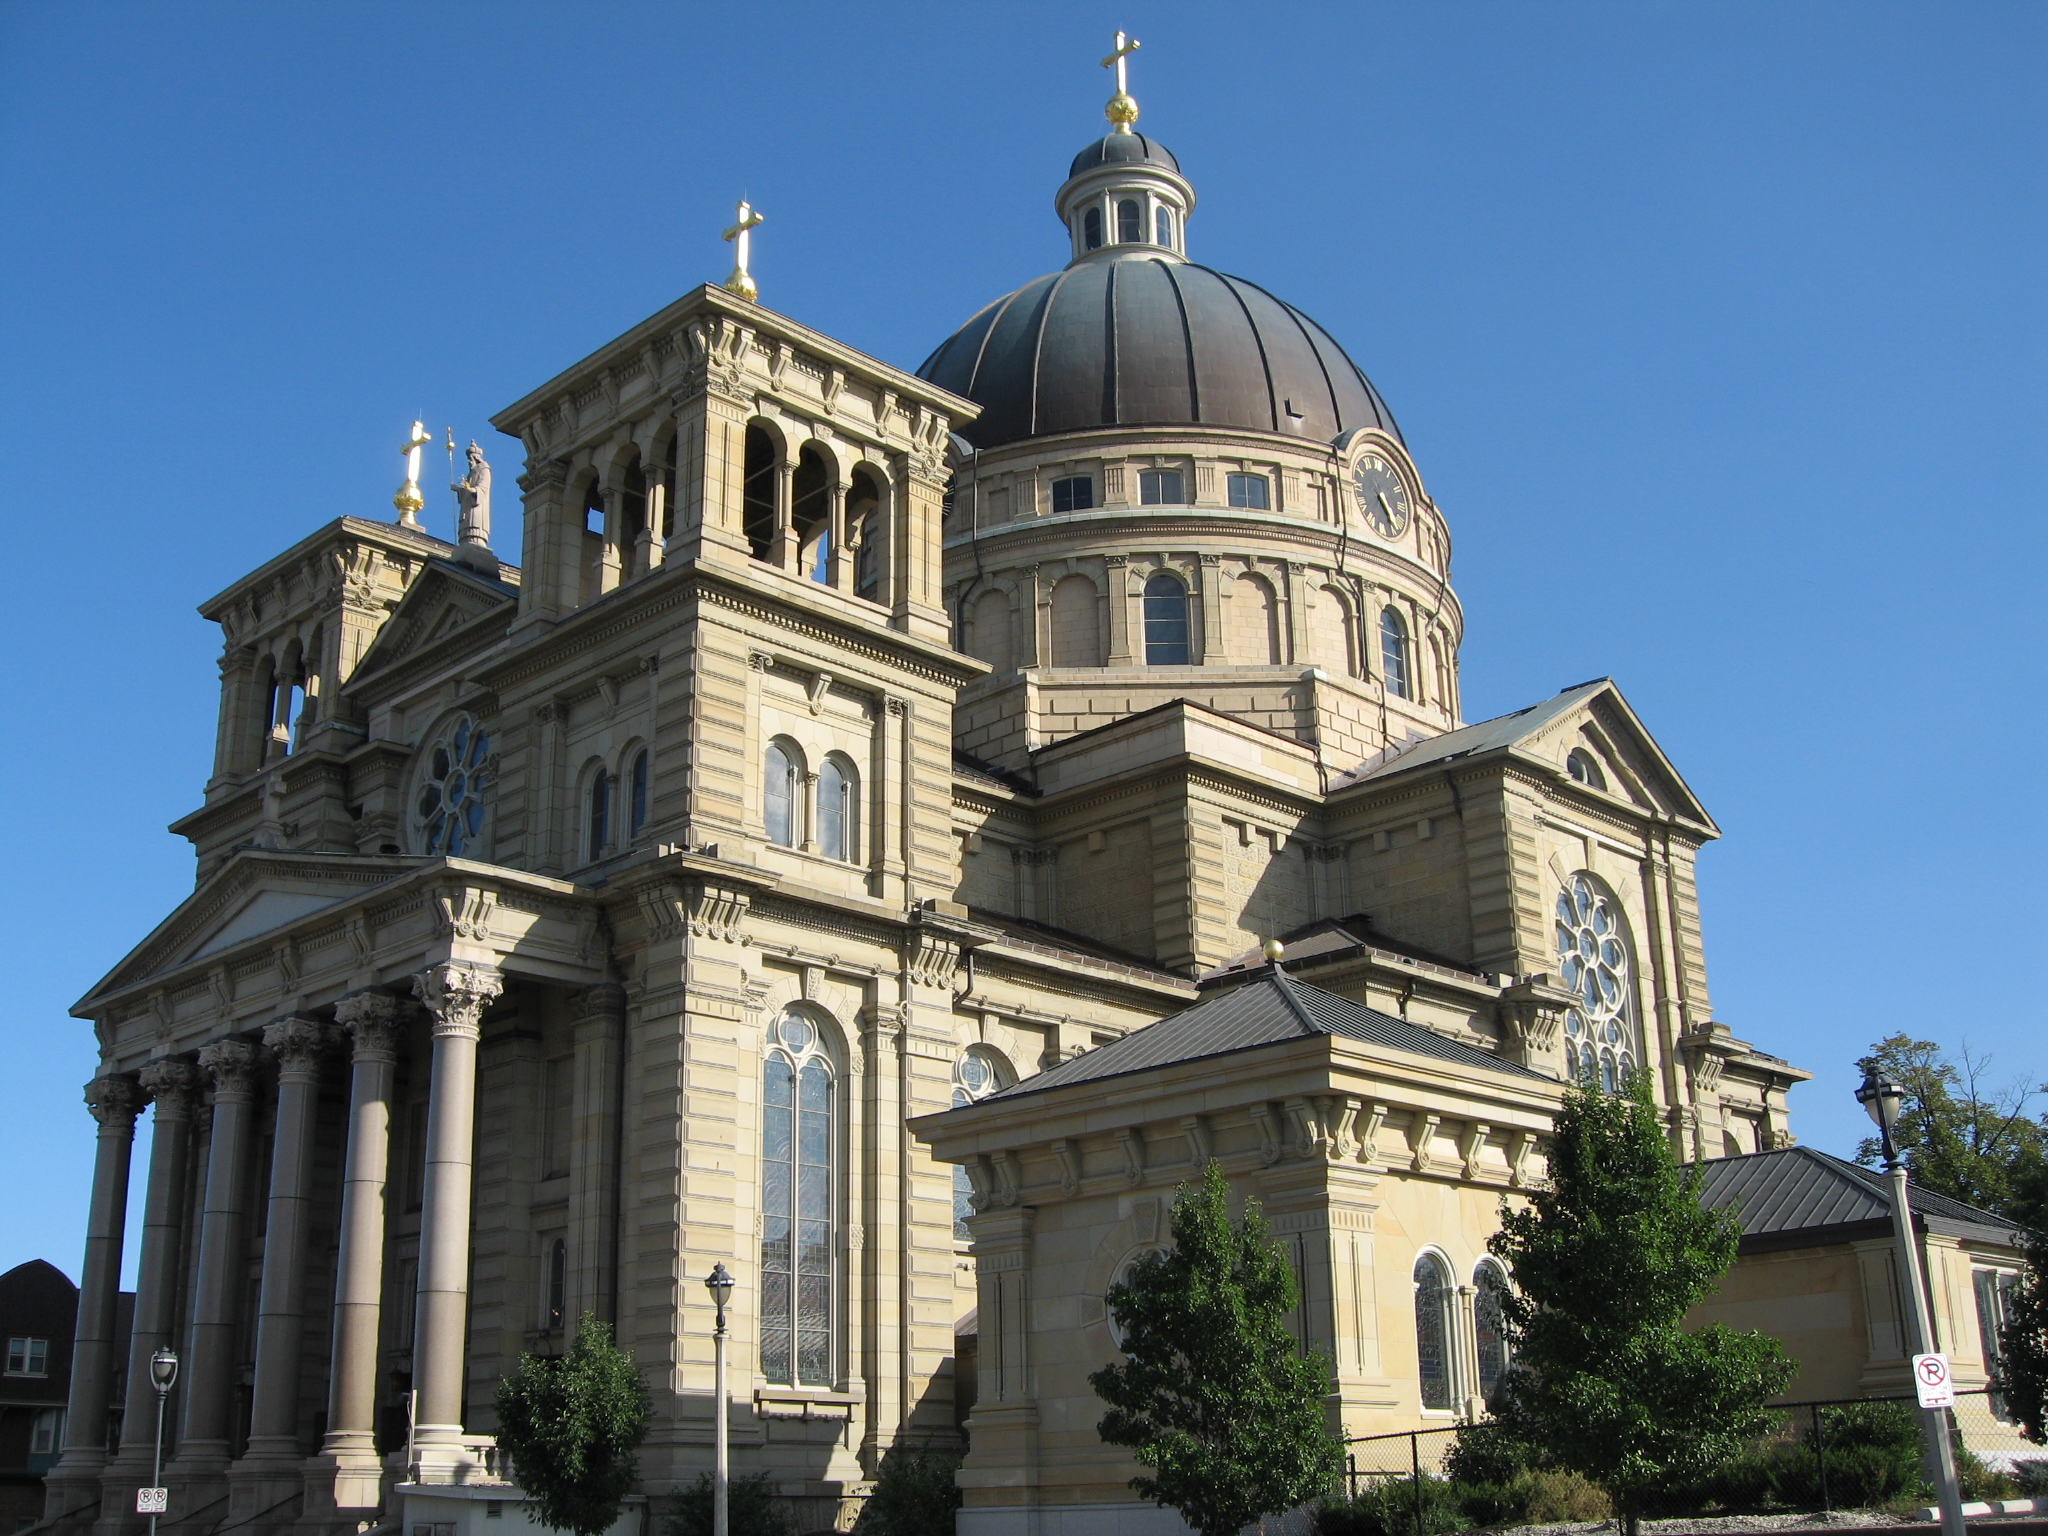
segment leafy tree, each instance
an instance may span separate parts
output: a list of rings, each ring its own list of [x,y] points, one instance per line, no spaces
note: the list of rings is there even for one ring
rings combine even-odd
[[[960,1451],[951,1447],[939,1448],[925,1443],[916,1445],[897,1445],[886,1451],[877,1472],[876,1483],[854,1527],[856,1536],[953,1536],[956,1513],[963,1500],[954,1478],[962,1459]]]
[[[1960,1064],[1949,1061],[1938,1044],[1896,1033],[1872,1045],[1872,1059],[1900,1082],[1907,1093],[1893,1140],[1916,1186],[2003,1215],[2016,1215],[2022,1186],[2032,1171],[2048,1166],[2048,1125],[2024,1112],[2040,1090],[2025,1084],[1994,1088],[1985,1080],[1992,1059],[1962,1050]],[[1882,1162],[1881,1142],[1874,1136],[1860,1142],[1855,1161],[1870,1167]]]
[[[727,1517],[730,1536],[795,1536],[796,1527],[786,1502],[776,1491],[772,1473],[764,1471],[729,1479]],[[706,1471],[677,1495],[668,1524],[668,1536],[712,1536],[715,1498],[713,1475]]]
[[[1488,1246],[1509,1267],[1515,1283],[1504,1302],[1516,1367],[1504,1383],[1495,1409],[1504,1437],[1542,1449],[1549,1465],[1577,1472],[1608,1490],[1628,1536],[1637,1536],[1644,1504],[1661,1484],[1700,1480],[1772,1422],[1761,1409],[1796,1373],[1776,1339],[1715,1324],[1689,1333],[1680,1323],[1734,1262],[1740,1229],[1731,1213],[1706,1211],[1699,1202],[1700,1169],[1679,1167],[1640,1073],[1615,1095],[1586,1086],[1569,1089],[1556,1121],[1548,1187],[1535,1191],[1521,1211],[1503,1206],[1502,1227]]]
[[[638,1475],[637,1449],[647,1434],[650,1410],[649,1393],[629,1354],[613,1345],[610,1327],[591,1313],[583,1314],[570,1353],[554,1359],[523,1354],[518,1372],[501,1380],[496,1399],[499,1444],[510,1454],[520,1487],[531,1497],[539,1523],[580,1536],[599,1536],[616,1522]]]
[[[2028,1439],[2040,1444],[2048,1439],[2048,1166],[2035,1166],[2017,1179],[2010,1214],[2024,1226],[2026,1269],[2007,1298],[2006,1317],[2000,1332],[2001,1357],[1998,1368],[1998,1385],[2010,1412]]]
[[[1089,1383],[1110,1408],[1097,1427],[1105,1443],[1128,1447],[1155,1475],[1136,1477],[1129,1486],[1156,1503],[1175,1509],[1203,1536],[1233,1536],[1264,1515],[1282,1513],[1328,1491],[1342,1466],[1342,1448],[1323,1422],[1331,1369],[1325,1358],[1300,1354],[1284,1320],[1297,1301],[1292,1271],[1253,1201],[1235,1226],[1228,1217],[1228,1189],[1217,1163],[1209,1162],[1200,1185],[1182,1186],[1171,1216],[1173,1251],[1149,1255],[1107,1294],[1108,1307],[1122,1333],[1125,1361],[1094,1372]]]

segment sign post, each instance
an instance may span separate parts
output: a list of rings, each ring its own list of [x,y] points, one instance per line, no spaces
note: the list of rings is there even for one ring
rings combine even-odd
[[[139,1487],[136,1491],[136,1513],[156,1515],[167,1512],[168,1487]]]

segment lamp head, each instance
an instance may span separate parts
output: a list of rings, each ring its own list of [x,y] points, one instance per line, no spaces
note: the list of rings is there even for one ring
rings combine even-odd
[[[712,1295],[721,1320],[731,1293],[737,1283],[721,1262],[716,1264],[704,1283]]]
[[[168,1393],[175,1381],[179,1366],[179,1359],[175,1352],[166,1346],[157,1348],[150,1360],[150,1373],[153,1386],[160,1393]]]
[[[1863,1063],[1865,1077],[1856,1091],[1856,1097],[1881,1131],[1887,1156],[1891,1156],[1893,1136],[1903,1107],[1905,1091],[1902,1085],[1885,1073],[1874,1058],[1867,1058]]]

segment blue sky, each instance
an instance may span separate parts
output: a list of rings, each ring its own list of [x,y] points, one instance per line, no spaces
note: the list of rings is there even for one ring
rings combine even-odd
[[[1852,1060],[1892,1029],[1995,1053],[1994,1075],[2042,1077],[2041,719],[2047,8],[2029,4],[922,5],[0,5],[0,501],[8,543],[0,801],[16,812],[0,926],[8,1112],[0,1120],[0,1268],[40,1255],[76,1274],[93,1137],[79,1098],[95,1046],[65,1009],[191,889],[190,850],[162,827],[197,805],[213,747],[219,639],[193,606],[327,519],[388,516],[402,432],[416,414],[515,463],[486,416],[729,263],[718,233],[743,193],[766,213],[754,264],[767,304],[880,357],[911,368],[976,308],[1064,260],[1051,199],[1072,153],[1100,130],[1109,34],[1140,36],[1131,88],[1198,188],[1190,254],[1271,287],[1331,329],[1384,392],[1456,537],[1466,711],[1476,720],[1611,673],[1726,832],[1701,860],[1713,999],[1737,1034],[1818,1074],[1792,1101],[1801,1139],[1846,1154],[1861,1133]]]

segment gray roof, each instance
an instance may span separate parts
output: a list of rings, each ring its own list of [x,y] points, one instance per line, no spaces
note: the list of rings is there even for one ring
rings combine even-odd
[[[1013,1098],[1058,1088],[1320,1035],[1342,1037],[1440,1061],[1546,1083],[1554,1079],[1489,1053],[1297,980],[1275,966],[1264,975],[1214,995],[1185,1010],[1026,1079],[991,1098]]]
[[[1701,1202],[1710,1208],[1738,1208],[1745,1253],[1884,1234],[1890,1227],[1887,1176],[1811,1148],[1797,1147],[1707,1161]],[[2017,1227],[2006,1219],[1945,1196],[1915,1188],[1910,1195],[1918,1227],[1993,1241],[2011,1241]]]
[[[1180,168],[1177,158],[1162,144],[1143,134],[1133,131],[1109,134],[1083,148],[1072,160],[1069,179],[1105,164],[1140,163],[1158,164],[1178,173]]]
[[[1285,433],[1324,443],[1355,427],[1377,427],[1399,436],[1389,409],[1364,375],[1323,327],[1253,283],[1194,264],[1144,258],[1087,261],[1045,276],[982,309],[923,362],[919,376],[982,405],[983,415],[960,431],[981,449],[1036,436],[1117,425],[1222,425]]]
[[[1567,689],[1554,697],[1512,713],[1469,725],[1442,735],[1423,738],[1372,765],[1354,771],[1337,781],[1339,785],[1373,779],[1514,745],[1611,684],[1611,678],[1599,678]]]

